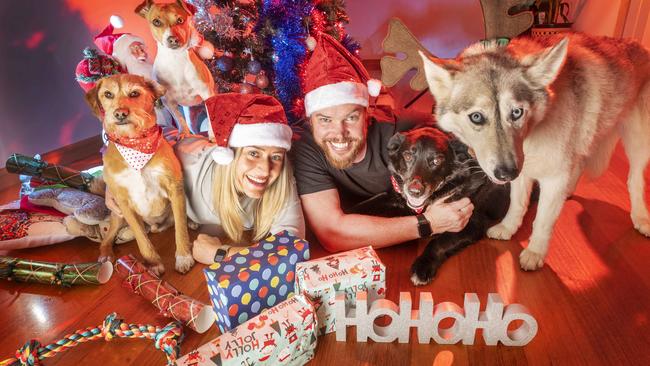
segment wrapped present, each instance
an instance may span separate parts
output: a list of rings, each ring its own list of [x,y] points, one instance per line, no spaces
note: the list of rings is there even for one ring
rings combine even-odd
[[[288,298],[294,294],[295,267],[297,263],[309,259],[309,247],[308,242],[291,235],[286,231],[269,237],[226,258],[221,262],[213,264],[204,270],[207,281],[208,289],[216,316],[216,321],[222,333],[233,328],[258,314],[263,310],[270,308]]]
[[[316,332],[317,326],[313,305],[302,295],[297,295],[267,310],[227,332],[210,342],[190,352],[177,360],[177,366],[188,366],[271,365],[276,366],[303,365],[313,358],[316,346],[317,338]]]
[[[320,334],[329,333],[335,331],[335,296],[341,293],[345,294],[346,307],[351,309],[355,307],[356,301],[355,295],[359,291],[367,291],[369,302],[385,297],[385,267],[371,246],[353,250],[306,262],[300,263],[296,266],[296,292],[305,294],[314,304],[317,314]]]

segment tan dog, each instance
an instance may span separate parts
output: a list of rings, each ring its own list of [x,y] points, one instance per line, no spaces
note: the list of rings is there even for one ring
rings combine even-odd
[[[164,268],[161,259],[145,232],[145,223],[151,226],[152,231],[160,231],[175,223],[176,255],[176,270],[182,273],[187,272],[194,264],[188,232],[182,171],[179,163],[171,147],[163,137],[156,123],[154,105],[165,91],[158,85],[139,76],[123,74],[102,79],[86,95],[86,100],[93,112],[102,122],[109,139],[108,147],[103,157],[104,169],[104,179],[124,218],[115,213],[111,214],[109,233],[105,237],[100,246],[99,262],[110,261],[114,258],[112,247],[115,236],[126,220],[135,235],[140,252],[155,274],[163,274]]]
[[[192,25],[191,18],[195,10],[193,6],[180,0],[173,3],[156,4],[151,0],[145,0],[134,11],[148,21],[152,34],[158,45],[156,58],[154,62],[153,73],[156,80],[166,88],[166,94],[163,100],[165,105],[179,123],[180,134],[184,135],[190,132],[187,122],[179,111],[178,106],[196,106],[215,94],[214,87],[214,80],[208,68],[195,51],[204,41],[200,35]],[[193,132],[197,133],[200,126],[193,126]],[[210,128],[210,140],[214,141]]]

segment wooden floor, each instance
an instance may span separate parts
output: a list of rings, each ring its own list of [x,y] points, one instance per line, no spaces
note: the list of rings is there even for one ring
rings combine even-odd
[[[635,232],[629,218],[629,201],[626,189],[627,162],[619,146],[607,172],[595,182],[581,182],[574,197],[567,201],[555,229],[547,262],[542,270],[525,273],[518,268],[518,256],[530,233],[535,206],[529,212],[520,231],[512,241],[485,240],[465,250],[445,263],[433,283],[416,289],[409,280],[408,268],[421,248],[415,243],[379,250],[379,255],[387,267],[387,297],[397,303],[399,291],[410,291],[417,305],[418,292],[431,291],[435,302],[451,301],[461,305],[465,292],[477,292],[484,307],[488,292],[498,292],[506,303],[519,303],[528,307],[539,323],[539,331],[535,339],[525,347],[486,346],[479,335],[474,346],[453,345],[356,343],[354,331],[348,330],[348,343],[336,342],[334,333],[319,338],[316,358],[310,365],[505,365],[650,365],[650,240]],[[158,315],[153,307],[121,286],[119,278],[114,276],[107,284],[95,287],[62,288],[2,281],[0,295],[0,360],[10,356],[28,339],[37,338],[43,343],[48,343],[78,329],[99,325],[107,314],[115,311],[128,322],[166,324],[168,320]],[[46,365],[86,365],[99,362],[104,365],[164,365],[164,356],[148,340],[115,340],[109,343],[101,340],[84,344],[46,361]],[[201,265],[195,266],[187,276],[173,272],[173,231],[152,235],[152,241],[158,246],[169,272],[163,277],[188,295],[210,303]],[[66,243],[46,247],[0,254],[43,260],[67,262],[94,261],[98,254],[98,245],[85,239],[77,239]],[[183,354],[219,335],[214,327],[202,336],[189,330],[181,348]],[[132,253],[138,255],[135,242],[117,246],[117,256]],[[0,202],[15,198],[16,186],[0,192]],[[312,240],[312,257],[317,258],[326,254],[318,244]],[[76,166],[93,164],[93,158],[78,161]]]

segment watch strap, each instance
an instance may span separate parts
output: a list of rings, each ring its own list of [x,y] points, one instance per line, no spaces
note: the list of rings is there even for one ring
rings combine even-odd
[[[431,228],[430,223],[423,214],[417,214],[416,217],[418,221],[418,231],[420,238],[428,237],[432,235],[432,231]]]

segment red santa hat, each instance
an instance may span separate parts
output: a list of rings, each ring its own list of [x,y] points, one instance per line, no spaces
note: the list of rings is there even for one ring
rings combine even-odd
[[[128,33],[113,33],[114,29],[123,27],[123,19],[116,15],[111,16],[109,25],[93,39],[96,46],[108,55],[114,56],[118,61],[122,62],[125,58],[130,57],[130,53],[129,46],[134,42],[139,42],[144,44],[144,40],[141,38]]]
[[[377,97],[381,89],[381,82],[375,79],[371,79],[367,71],[358,58],[354,56],[342,45],[332,37],[327,34],[323,33],[306,66],[305,87],[305,97],[304,102],[306,115],[310,116],[313,112],[328,107],[345,104],[357,104],[365,107],[369,106],[369,96]]]
[[[260,94],[223,93],[212,97],[204,101],[210,122],[218,147],[213,150],[212,157],[217,163],[222,165],[230,163],[233,159],[234,153],[231,147],[261,146],[270,146],[283,148],[289,150],[291,146],[292,130],[288,125],[286,116],[283,108],[279,101],[271,96]]]

